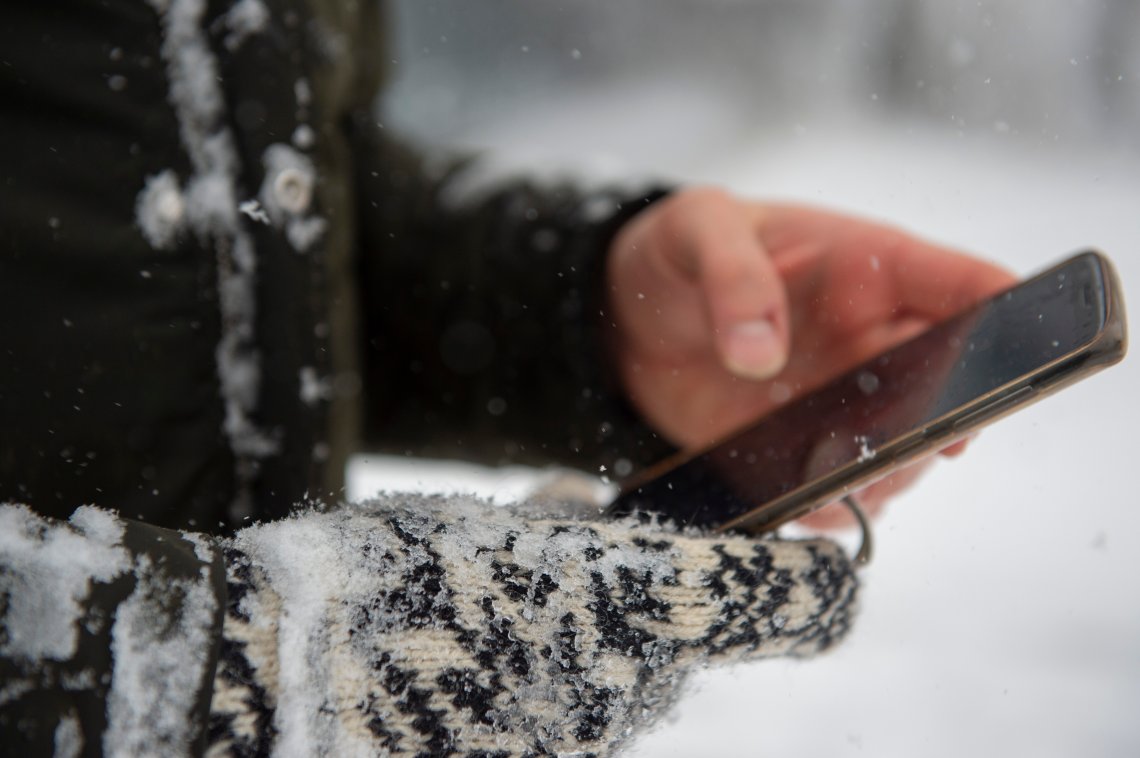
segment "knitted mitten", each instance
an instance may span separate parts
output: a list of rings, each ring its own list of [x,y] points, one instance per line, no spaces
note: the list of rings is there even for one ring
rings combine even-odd
[[[833,644],[848,629],[856,586],[850,564],[835,545],[824,541],[789,542],[685,533],[656,523],[591,521],[532,515],[475,501],[407,495],[248,528],[224,544],[229,593],[211,711],[209,754],[354,755],[606,755],[658,717],[675,698],[684,675],[702,662],[732,662],[779,655],[807,656]]]

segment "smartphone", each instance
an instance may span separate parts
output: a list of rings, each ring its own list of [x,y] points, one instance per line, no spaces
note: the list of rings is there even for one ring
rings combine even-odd
[[[1079,254],[943,322],[860,365],[821,388],[768,413],[753,424],[701,450],[674,456],[623,481],[607,513],[616,516],[638,511],[660,512],[679,523],[721,530],[767,531],[854,492],[971,434],[990,423],[1122,359],[1126,349],[1126,324],[1119,282],[1110,262],[1101,254],[1091,251]]]

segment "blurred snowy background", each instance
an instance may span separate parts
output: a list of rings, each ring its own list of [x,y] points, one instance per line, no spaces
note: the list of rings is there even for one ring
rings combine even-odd
[[[428,143],[490,150],[498,171],[571,172],[592,179],[651,175],[683,182],[715,182],[751,196],[801,200],[871,215],[985,255],[1025,275],[1080,247],[1098,246],[1116,260],[1127,294],[1140,294],[1140,2],[1099,0],[971,1],[638,0],[537,3],[520,0],[402,0],[395,4],[399,35],[393,87],[384,105],[385,122]],[[963,459],[941,465],[879,520],[876,562],[864,572],[861,617],[846,644],[824,658],[701,673],[671,722],[636,744],[635,756],[1074,756],[1140,756],[1140,485],[1137,481],[1140,365],[1133,359],[1003,422],[982,436]],[[471,489],[509,500],[532,486],[532,473],[356,460],[350,495],[363,497],[378,488]]]

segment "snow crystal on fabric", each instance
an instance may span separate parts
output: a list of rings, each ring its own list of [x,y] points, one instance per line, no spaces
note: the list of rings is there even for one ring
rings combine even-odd
[[[188,220],[200,238],[205,240],[222,235],[236,227],[237,217],[237,204],[231,177],[215,167],[211,172],[194,176],[187,184],[186,195],[186,204]]]
[[[107,702],[108,728],[103,737],[103,750],[111,756],[160,756],[189,754],[198,725],[186,716],[194,710],[213,638],[213,625],[217,606],[209,574],[209,562],[204,565],[197,581],[170,577],[146,555],[137,558],[135,568],[137,580],[133,593],[117,608],[112,633],[113,674]]]
[[[214,560],[215,547],[211,541],[206,537],[200,534],[185,532],[180,532],[182,539],[191,544],[194,547],[196,558],[206,566],[211,565]]]
[[[239,209],[242,213],[255,222],[268,225],[270,221],[268,214],[261,207],[259,202],[255,199],[250,199],[240,204]]]
[[[177,178],[173,171],[166,170],[148,178],[143,190],[139,194],[136,201],[136,223],[149,244],[156,249],[171,249],[179,233],[184,227],[185,203]]]
[[[224,22],[228,32],[224,40],[225,47],[231,51],[237,50],[248,36],[264,31],[268,24],[270,16],[269,10],[261,0],[238,0],[224,16]]]
[[[324,234],[327,228],[327,223],[324,218],[316,217],[289,220],[286,230],[286,237],[290,244],[299,252],[307,252],[313,245],[317,243]]]
[[[69,523],[51,523],[22,505],[0,506],[0,564],[6,568],[0,575],[0,596],[6,599],[6,639],[0,640],[0,654],[34,663],[46,659],[65,661],[73,656],[77,647],[79,624],[85,614],[84,603],[90,593],[92,581],[107,583],[130,568],[130,555],[120,544],[124,528],[110,512],[86,506],[77,509]]]
[[[294,84],[294,95],[299,108],[306,108],[312,103],[312,89],[307,79],[302,78],[297,80]]]
[[[314,130],[306,124],[300,124],[294,131],[291,139],[294,145],[301,150],[307,150],[313,147],[316,139]]]
[[[219,83],[218,65],[202,27],[206,6],[205,0],[149,0],[160,15],[164,34],[162,50],[171,86],[170,99],[175,108],[182,141],[195,172],[185,185],[185,220],[201,240],[213,243],[218,259],[218,285],[223,334],[215,354],[225,410],[224,430],[235,454],[235,473],[238,485],[235,509],[247,509],[256,468],[249,459],[274,455],[279,445],[251,420],[258,403],[261,381],[260,360],[254,344],[257,305],[255,293],[256,255],[252,239],[239,222],[237,179],[240,167],[232,136],[225,122],[224,100]],[[268,17],[258,0],[242,0],[226,18],[232,29],[250,31],[260,28]]]
[[[4,683],[0,688],[0,708],[11,702],[17,701],[27,693],[34,689],[35,685],[30,680],[22,679],[14,679]]]
[[[316,405],[320,402],[329,398],[331,394],[331,388],[327,379],[321,379],[314,367],[306,366],[299,370],[299,396],[303,403],[311,407]]]
[[[82,731],[78,719],[72,711],[61,719],[55,730],[53,737],[54,758],[78,758],[84,746]]]
[[[163,43],[163,55],[170,68],[171,100],[178,110],[184,143],[199,143],[223,111],[223,100],[216,82],[216,64],[205,36],[201,33],[200,24],[206,8],[205,0],[150,0],[150,4],[163,16],[165,35]],[[196,159],[192,149],[191,160]]]

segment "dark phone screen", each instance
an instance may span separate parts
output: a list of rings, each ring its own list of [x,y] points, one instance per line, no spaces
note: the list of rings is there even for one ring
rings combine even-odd
[[[1008,386],[1043,366],[1088,344],[1103,328],[1106,316],[1101,268],[1094,254],[1084,254],[944,322],[847,373],[820,390],[781,407],[747,429],[630,491],[622,491],[610,512],[624,514],[635,509],[662,512],[683,524],[717,526],[852,463],[873,459],[879,447],[937,426],[940,418],[978,398]]]

